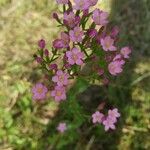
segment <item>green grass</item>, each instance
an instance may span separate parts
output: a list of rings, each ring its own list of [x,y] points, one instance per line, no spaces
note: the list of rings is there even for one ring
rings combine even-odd
[[[112,150],[110,149],[129,150],[146,150],[150,149],[150,90],[150,79],[149,75],[150,71],[149,66],[150,61],[149,57],[150,26],[150,4],[149,0],[112,0],[103,2],[102,7],[110,11],[111,15],[112,24],[117,24],[121,29],[121,38],[120,45],[130,44],[133,48],[133,52],[132,57],[126,68],[124,73],[117,79],[113,81],[113,86],[110,86],[108,90],[108,98],[111,104],[120,108],[122,115],[117,131],[113,133],[105,133],[101,127],[95,128],[89,130],[90,122],[86,126],[86,122],[79,112],[84,111],[77,103],[73,104],[73,108],[67,103],[58,111],[58,106],[53,101],[49,100],[42,104],[33,103],[30,92],[32,85],[43,78],[43,74],[36,68],[36,64],[32,62],[33,60],[32,55],[36,52],[37,42],[40,38],[45,38],[50,46],[52,41],[57,35],[58,31],[57,24],[52,20],[51,15],[52,12],[58,10],[58,7],[54,1],[54,0],[0,0],[0,57],[1,55],[0,64],[0,150],[12,149],[26,149],[41,150],[51,148],[56,149],[66,149],[71,150],[76,148],[77,150],[84,149],[92,149],[96,150],[101,149]],[[63,119],[65,120],[74,119],[69,128],[72,129],[64,136],[60,138],[54,129],[56,124]],[[74,87],[77,93],[84,91],[87,86],[85,82],[80,82]],[[70,115],[66,115],[63,108],[66,108]],[[81,131],[75,131],[79,126]],[[58,115],[52,120],[55,115],[57,111]],[[75,98],[72,93],[71,98]]]

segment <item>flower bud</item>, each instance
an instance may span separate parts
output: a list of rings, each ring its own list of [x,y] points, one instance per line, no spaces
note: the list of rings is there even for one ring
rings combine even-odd
[[[53,41],[53,47],[57,49],[60,49],[64,47],[64,41],[61,39],[57,39]]]
[[[98,70],[98,75],[100,75],[100,76],[104,74],[104,69],[100,68]]]
[[[38,56],[36,58],[37,63],[41,63],[42,62],[42,58]]]
[[[45,45],[45,41],[46,40],[42,39],[38,41],[38,46],[42,49],[44,49],[46,44]]]
[[[114,26],[111,32],[111,37],[115,38],[118,34],[119,32],[119,27],[115,26],[115,28]]]
[[[45,56],[49,56],[49,52],[48,49],[44,49],[46,50],[44,52]]]
[[[109,80],[105,77],[102,82],[103,82],[104,85],[108,85],[109,84]]]
[[[59,19],[58,16],[58,14],[54,12],[53,14],[53,18],[57,20]]]
[[[89,29],[87,32],[89,37],[90,36],[92,38],[96,36],[97,34],[97,30],[95,29]]]
[[[70,69],[71,67],[72,66],[68,63],[64,64],[64,66],[66,69]]]
[[[58,67],[57,68],[57,64],[50,64],[49,67],[49,69],[54,70],[56,71]]]
[[[85,16],[86,17],[89,13],[89,9],[85,9],[87,10],[83,10],[83,16]]]

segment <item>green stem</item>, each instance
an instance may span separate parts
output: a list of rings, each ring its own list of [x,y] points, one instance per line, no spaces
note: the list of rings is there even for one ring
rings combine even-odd
[[[85,54],[89,59],[89,55],[88,54],[82,45],[83,44],[79,44],[79,45],[81,49]]]

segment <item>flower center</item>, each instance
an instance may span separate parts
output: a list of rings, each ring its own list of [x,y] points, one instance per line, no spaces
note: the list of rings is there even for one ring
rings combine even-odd
[[[56,94],[57,96],[61,96],[62,95],[61,91],[57,91]]]
[[[99,120],[99,116],[97,114],[96,119],[97,120]]]
[[[59,77],[59,81],[63,81],[64,79],[64,75],[60,75]]]
[[[38,88],[37,91],[39,94],[42,94],[43,90],[42,88]]]
[[[109,48],[111,43],[108,41],[107,41],[105,45],[107,49],[108,48]]]
[[[77,55],[73,54],[72,57],[72,58],[75,62],[78,58]]]
[[[76,31],[75,34],[76,37],[80,36],[80,31]]]
[[[78,4],[80,8],[83,7],[84,3],[83,0],[80,0],[79,4]]]
[[[74,22],[74,18],[70,17],[68,20],[68,24],[73,24]]]

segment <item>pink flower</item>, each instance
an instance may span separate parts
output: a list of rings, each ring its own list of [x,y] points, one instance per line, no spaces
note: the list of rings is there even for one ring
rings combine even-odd
[[[84,10],[89,9],[90,5],[89,0],[74,0],[75,5],[74,8],[74,9],[79,10]]]
[[[56,0],[58,4],[68,4],[69,1],[67,0]]]
[[[53,47],[57,49],[62,49],[64,46],[64,41],[61,39],[57,39],[53,41]]]
[[[47,86],[45,86],[41,83],[37,83],[32,89],[33,99],[38,100],[40,100],[45,99],[46,95],[48,91],[49,90],[45,87]]]
[[[44,49],[46,44],[44,39],[42,39],[38,41],[38,46],[42,49]]]
[[[66,94],[65,87],[61,86],[56,86],[54,90],[51,92],[51,96],[54,97],[55,101],[59,102],[66,99]]]
[[[110,36],[106,36],[106,37],[101,39],[101,44],[104,50],[107,51],[116,51],[117,48],[114,46],[114,41]]]
[[[116,25],[115,28],[114,26],[111,32],[111,37],[114,38],[119,34],[119,29]]]
[[[131,49],[128,47],[123,47],[121,50],[121,54],[122,54],[124,58],[129,58],[129,54],[131,53]]]
[[[78,65],[82,65],[83,64],[83,60],[82,60],[84,57],[84,53],[79,50],[80,49],[74,48],[71,50],[66,52],[66,55],[68,59],[68,63],[72,65],[77,64]]]
[[[111,110],[108,110],[108,115],[109,119],[111,119],[114,123],[118,120],[116,119],[120,117],[120,113],[118,113],[118,109],[116,108],[115,108]]]
[[[98,0],[88,0],[90,4],[90,6],[95,6],[97,4]]]
[[[94,124],[97,123],[102,123],[104,116],[104,114],[103,114],[98,111],[97,111],[93,114],[92,115],[92,121]]]
[[[58,127],[57,125],[57,129],[60,133],[64,133],[67,129],[66,123],[59,123]]]
[[[93,21],[94,21],[96,25],[100,25],[105,26],[108,22],[108,13],[103,11],[98,10],[100,9],[95,9],[93,12],[93,17],[92,15]]]
[[[80,21],[80,17],[78,16],[74,16],[76,15],[72,12],[68,12],[70,13],[64,13],[64,24],[68,25],[71,29],[72,28],[78,25]]]
[[[105,126],[105,131],[108,131],[109,129],[113,129],[114,131],[115,127],[114,122],[108,117],[103,121],[103,125]]]
[[[113,59],[113,61],[119,61],[122,66],[123,64],[124,66],[125,62],[122,58],[121,54],[117,54]]]
[[[61,38],[63,41],[63,48],[65,48],[69,47],[69,44],[70,40],[69,35],[64,32],[61,32]]]
[[[67,85],[68,84],[68,80],[69,76],[68,74],[63,72],[62,70],[58,70],[56,73],[56,75],[52,77],[52,81],[57,83],[58,87],[59,86]]]
[[[121,54],[117,54],[113,59],[113,61],[120,60],[122,60],[122,58]]]
[[[97,34],[97,30],[95,29],[89,29],[87,32],[90,38],[91,37],[92,38],[96,36]]]
[[[108,66],[108,69],[111,74],[116,76],[118,74],[122,72],[123,71],[122,67],[124,63],[123,61],[115,61],[111,62]]]
[[[69,35],[64,32],[61,32],[61,39],[57,39],[53,41],[53,47],[57,49],[65,48],[69,47],[69,44],[70,40]]]
[[[118,117],[119,118],[120,117],[120,113],[118,113],[118,109],[116,108],[113,109],[108,111],[108,115],[104,121],[103,120],[103,124],[105,127],[105,131],[109,131],[107,130],[112,129],[114,130],[115,129],[115,125],[114,125],[116,122]]]
[[[78,26],[74,28],[74,29],[69,31],[70,38],[72,42],[82,42],[83,37],[84,33],[84,32],[80,30],[82,29]]]

